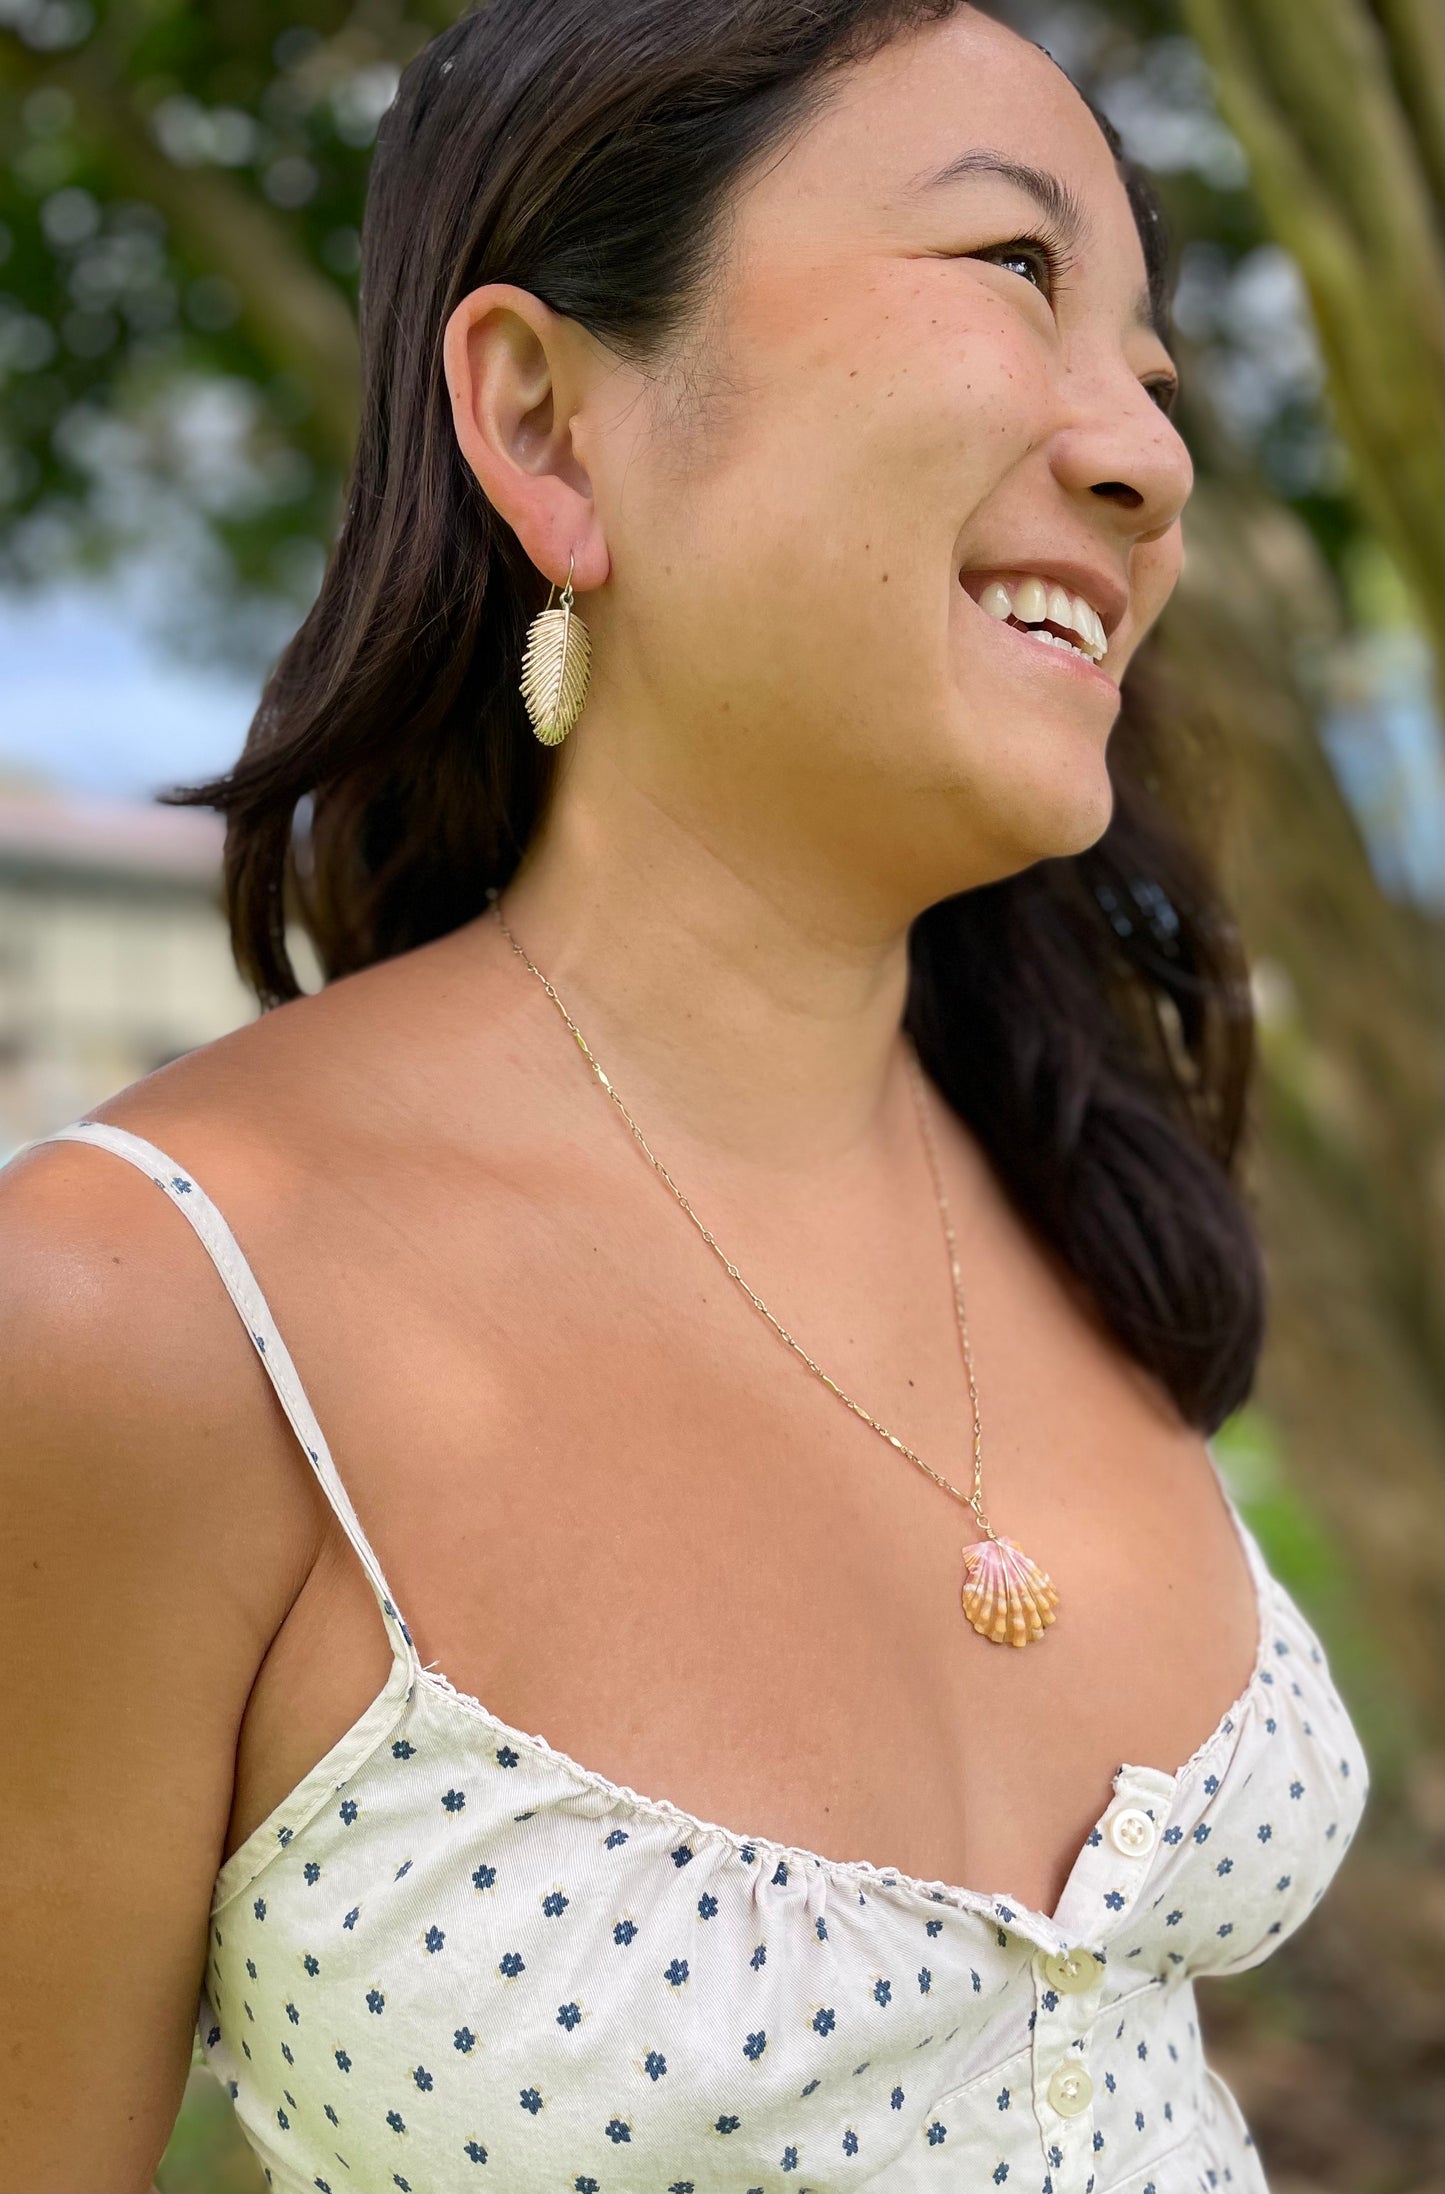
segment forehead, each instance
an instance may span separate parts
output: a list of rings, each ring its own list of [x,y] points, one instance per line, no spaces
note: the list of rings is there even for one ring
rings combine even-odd
[[[744,194],[743,221],[760,244],[771,230],[782,236],[877,229],[888,234],[924,213],[997,195],[1006,188],[997,177],[928,188],[924,179],[977,147],[1060,177],[1075,198],[1093,237],[1115,245],[1133,235],[1133,218],[1111,152],[1092,114],[1067,76],[1040,48],[965,4],[946,20],[903,35],[834,79],[826,104]]]

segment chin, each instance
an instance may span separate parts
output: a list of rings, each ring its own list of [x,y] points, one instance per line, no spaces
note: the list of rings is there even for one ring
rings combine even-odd
[[[1057,785],[1042,797],[1034,787],[1034,797],[1011,801],[1000,817],[1003,854],[996,871],[999,878],[1019,872],[1041,861],[1067,858],[1083,853],[1099,842],[1109,826],[1113,810],[1112,785],[1102,774],[1098,788],[1074,786],[1072,799],[1060,798]]]
[[[1102,770],[1096,796],[1077,801],[1066,814],[1060,816],[1056,841],[1050,848],[1051,855],[1065,857],[1082,853],[1098,843],[1107,830],[1113,814],[1114,798],[1112,782]]]
[[[1029,727],[1027,768],[1018,766],[1019,745],[1007,744],[1016,765],[1003,774],[996,754],[968,773],[967,783],[959,786],[960,806],[968,833],[992,840],[991,870],[999,879],[1042,860],[1075,856],[1096,845],[1112,821],[1115,795],[1101,740],[1081,737],[1075,724],[1039,741],[1036,726]]]

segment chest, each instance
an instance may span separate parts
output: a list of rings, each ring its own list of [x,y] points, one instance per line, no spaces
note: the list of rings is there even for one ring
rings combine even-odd
[[[1000,1197],[960,1180],[968,1227],[966,1303],[981,1410],[984,1513],[1047,1568],[1061,1596],[1056,1624],[1022,1652],[979,1638],[961,1613],[962,1547],[980,1536],[972,1514],[843,1404],[744,1296],[675,1211],[575,1207],[494,1199],[442,1230],[425,1210],[391,1213],[386,1240],[313,1229],[304,1258],[275,1243],[267,1289],[360,1517],[428,1663],[494,1711],[619,1783],[747,1833],[1005,1895],[1049,1913],[1124,1760],[1173,1771],[1211,1731],[1248,1679],[1258,1636],[1252,1579],[1203,1443],[1104,1333]],[[758,1293],[817,1365],[964,1494],[973,1484],[972,1411],[942,1246],[907,1224],[875,1224],[860,1256],[856,1213],[798,1228],[794,1213],[757,1237]],[[261,1665],[241,1730],[231,1850],[357,1718],[386,1680],[388,1647],[351,1549],[326,1511],[319,1558]]]

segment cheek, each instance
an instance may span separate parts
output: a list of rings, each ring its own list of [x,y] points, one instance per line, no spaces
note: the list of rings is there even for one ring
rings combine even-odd
[[[1182,521],[1176,520],[1158,542],[1146,544],[1141,554],[1151,558],[1151,583],[1156,584],[1164,600],[1172,593],[1181,573],[1184,559],[1184,547]]]
[[[747,670],[767,690],[807,687],[836,726],[843,711],[867,719],[882,694],[893,711],[904,693],[925,710],[948,679],[955,555],[965,529],[1031,444],[1048,397],[1043,368],[1021,318],[1001,301],[955,283],[949,262],[899,259],[843,284],[835,268],[788,265],[785,278],[754,278],[727,331],[727,357],[715,360],[699,421],[655,474],[644,449],[632,453],[626,498],[633,547],[649,573],[649,614],[696,671],[714,661],[732,687]]]
[[[938,582],[952,573],[960,545],[978,527],[1018,468],[1037,449],[1041,424],[1050,417],[1054,402],[1047,361],[1019,316],[994,299],[945,287],[946,262],[911,262],[928,270],[896,284],[892,309],[870,348],[846,369],[831,413],[849,416],[856,436],[855,469],[865,480],[871,508],[882,513],[893,555],[918,577],[920,607],[936,612]]]
[[[936,612],[936,583],[975,514],[1034,443],[1051,401],[1047,364],[1020,318],[997,300],[945,286],[946,261],[897,261],[840,307],[835,291],[817,283],[817,314],[807,326],[794,319],[801,300],[777,301],[772,352],[754,382],[758,407],[742,424],[736,492],[746,501],[756,533],[779,532],[786,553],[827,553],[831,588],[866,603],[870,589],[924,583],[918,604]]]
[[[1047,359],[1022,315],[944,258],[888,257],[842,267],[825,261],[755,269],[741,286],[730,330],[730,380],[737,423],[757,433],[756,459],[776,478],[776,469],[827,464],[852,482],[860,471],[874,476],[881,490],[900,468],[915,493],[914,476],[926,470],[941,483],[993,471],[1032,439],[1049,403]]]
[[[1182,525],[1177,519],[1158,540],[1137,545],[1131,561],[1130,587],[1138,618],[1137,638],[1141,640],[1160,615],[1175,590],[1183,566],[1184,552]]]

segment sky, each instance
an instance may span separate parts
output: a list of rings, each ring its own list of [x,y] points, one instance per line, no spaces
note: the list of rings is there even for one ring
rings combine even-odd
[[[228,676],[206,676],[163,655],[108,590],[75,585],[36,595],[0,595],[0,770],[34,775],[43,782],[94,795],[146,799],[164,784],[200,778],[235,761],[257,700],[256,688]]]

